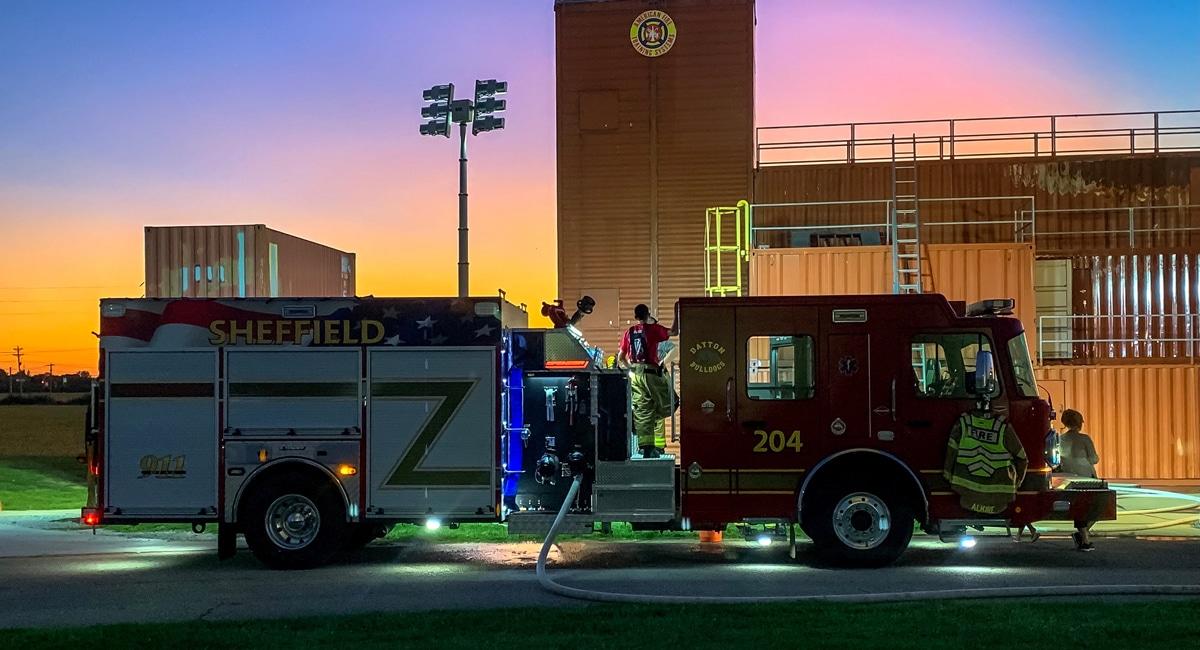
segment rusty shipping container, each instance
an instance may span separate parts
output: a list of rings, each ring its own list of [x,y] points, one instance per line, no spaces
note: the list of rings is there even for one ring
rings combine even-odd
[[[1145,252],[1071,256],[1070,292],[1072,316],[1069,329],[1059,318],[1058,337],[1071,345],[1070,361],[1078,363],[1146,362],[1155,363],[1194,363],[1200,354],[1200,256],[1194,252],[1165,250]]]
[[[1085,419],[1084,431],[1093,437],[1100,459],[1098,474],[1110,479],[1175,481],[1200,481],[1200,366],[1147,365],[1143,366],[1047,366],[1036,369],[1039,385],[1048,390],[1059,413],[1067,407],[1081,412]]]
[[[612,352],[636,304],[647,303],[668,323],[674,302],[681,296],[703,293],[703,213],[708,206],[735,202],[749,195],[753,155],[753,86],[754,4],[752,0],[574,1],[556,1],[558,268],[560,294],[569,304],[585,292],[597,298],[601,312],[582,322],[589,340]]]
[[[355,255],[258,225],[169,226],[145,228],[145,297],[343,297],[355,295]]]
[[[1014,158],[927,160],[917,162],[923,243],[979,243],[1022,240],[1036,243],[1038,256],[1058,256],[1181,248],[1200,252],[1200,156],[1194,152],[1052,159]],[[885,200],[891,195],[891,166],[887,163],[844,163],[763,167],[756,170],[752,202],[756,204]],[[755,209],[755,226],[830,226],[886,222],[886,205],[870,204]],[[1014,223],[968,224],[964,221],[1027,221],[1036,210],[1036,224],[1014,227]],[[985,200],[944,201],[970,197],[1008,197]]]
[[[786,295],[875,294],[892,293],[891,247],[886,246],[845,246],[811,248],[757,249],[750,252],[750,293],[757,296]],[[1036,310],[1033,276],[1034,253],[1031,244],[931,244],[922,246],[923,289],[927,292],[941,293],[951,300],[962,300],[968,303],[991,298],[1012,298],[1016,300],[1016,313],[1029,332],[1033,332]],[[1035,345],[1035,337],[1029,335],[1030,345]]]

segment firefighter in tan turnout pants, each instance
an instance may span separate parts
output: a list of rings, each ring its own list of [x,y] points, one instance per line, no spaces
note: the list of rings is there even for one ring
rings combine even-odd
[[[638,304],[635,309],[636,323],[625,332],[619,347],[618,364],[631,370],[632,407],[634,424],[638,447],[643,458],[659,458],[663,452],[665,445],[665,428],[664,419],[672,414],[673,408],[669,379],[658,353],[660,344],[670,338],[670,331],[658,323],[651,315],[646,305]]]

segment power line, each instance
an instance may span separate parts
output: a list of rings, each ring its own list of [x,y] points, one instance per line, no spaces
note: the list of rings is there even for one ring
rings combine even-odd
[[[113,288],[118,288],[125,285],[101,285],[97,286],[0,286],[0,291],[5,290],[93,290]]]
[[[59,353],[94,353],[97,349],[96,345],[94,345],[90,348],[34,348],[34,354]]]

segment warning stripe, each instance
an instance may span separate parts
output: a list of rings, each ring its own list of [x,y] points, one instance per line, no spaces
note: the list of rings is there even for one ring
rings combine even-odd
[[[210,383],[197,382],[193,383],[111,383],[109,389],[111,398],[212,398],[215,394],[214,384]]]
[[[357,382],[282,382],[234,383],[230,382],[229,387],[229,396],[234,397],[357,397],[359,387]]]

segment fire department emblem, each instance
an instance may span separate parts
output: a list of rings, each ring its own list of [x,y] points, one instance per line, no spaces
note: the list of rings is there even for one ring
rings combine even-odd
[[[847,355],[840,358],[838,364],[839,373],[846,376],[852,376],[858,372],[859,366],[857,359],[853,356]]]
[[[658,10],[648,10],[639,15],[633,22],[630,31],[630,41],[636,51],[644,56],[651,57],[656,57],[666,54],[672,47],[676,39],[676,27],[671,17],[665,12]]]
[[[726,349],[716,341],[706,340],[697,343],[689,348],[690,359],[687,366],[692,370],[701,374],[712,374],[720,371],[726,367],[724,356]]]

